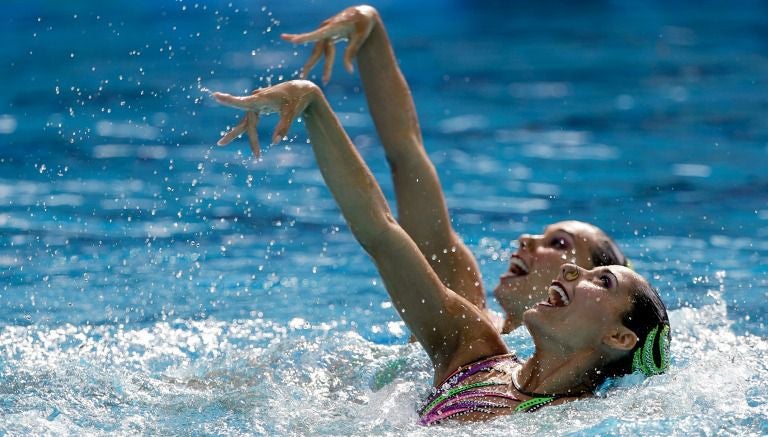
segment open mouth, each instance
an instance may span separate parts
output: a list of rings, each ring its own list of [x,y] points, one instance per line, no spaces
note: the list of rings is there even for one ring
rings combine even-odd
[[[517,255],[512,255],[510,258],[510,265],[509,269],[502,277],[519,276],[526,276],[529,272],[529,268],[525,261]]]
[[[548,306],[557,307],[564,307],[570,304],[570,299],[567,292],[563,286],[559,283],[555,281],[549,286],[548,291],[548,296],[547,301],[545,301]]]

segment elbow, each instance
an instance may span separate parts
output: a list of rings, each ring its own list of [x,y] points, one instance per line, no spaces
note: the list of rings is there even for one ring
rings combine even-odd
[[[407,239],[407,235],[390,213],[385,213],[372,219],[368,226],[360,227],[351,226],[354,236],[365,251],[375,259],[383,253],[387,252],[391,246],[393,241],[398,241],[404,234]]]

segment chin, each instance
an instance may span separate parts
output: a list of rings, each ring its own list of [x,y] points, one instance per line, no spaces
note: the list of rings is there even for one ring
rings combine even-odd
[[[521,319],[523,324],[527,327],[537,329],[541,331],[547,331],[555,329],[554,325],[559,325],[559,316],[551,314],[551,311],[547,310],[551,307],[540,307],[535,304],[523,312]]]
[[[522,315],[522,324],[526,326],[530,331],[532,327],[538,326],[543,322],[542,317],[543,315],[534,307],[527,309]]]
[[[536,303],[546,298],[546,296],[538,296],[539,293],[532,290],[530,284],[506,284],[502,283],[494,289],[494,295],[499,303],[504,307],[506,312],[514,312],[521,318],[523,311],[530,308]],[[507,302],[506,306],[512,308],[506,308],[503,302]]]
[[[508,287],[503,284],[499,284],[493,291],[496,300],[507,315],[512,315],[518,319],[523,313],[518,309],[523,305],[521,299],[518,298],[514,290]]]
[[[498,285],[493,289],[493,294],[499,304],[506,310],[504,302],[508,301],[511,295],[511,291],[504,283],[500,281]]]

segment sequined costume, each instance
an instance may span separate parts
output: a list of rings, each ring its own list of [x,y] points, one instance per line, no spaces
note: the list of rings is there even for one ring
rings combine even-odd
[[[515,355],[509,354],[494,357],[476,362],[459,369],[448,377],[433,393],[425,402],[424,406],[419,411],[419,425],[432,425],[455,416],[477,412],[491,414],[500,409],[514,409],[514,411],[533,411],[555,400],[558,396],[538,396],[522,402],[515,396],[504,390],[498,390],[493,388],[510,385],[510,380],[506,378],[497,378],[491,377],[487,380],[464,384],[465,379],[482,372],[497,372],[502,376],[510,373],[513,369],[521,364]],[[516,407],[511,406],[505,401],[521,402]]]

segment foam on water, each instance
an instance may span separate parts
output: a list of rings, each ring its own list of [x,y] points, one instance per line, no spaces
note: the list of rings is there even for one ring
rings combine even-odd
[[[355,332],[334,324],[310,325],[304,322],[280,325],[261,319],[227,322],[212,320],[159,322],[140,329],[116,326],[4,327],[0,333],[0,391],[2,397],[0,429],[21,433],[60,433],[177,434],[192,433],[239,434],[352,434],[429,435],[435,431],[415,425],[417,407],[429,390],[432,374],[426,356],[417,345],[382,345],[365,340]],[[487,423],[440,427],[441,435],[507,435],[510,429],[523,434],[633,435],[658,433],[680,435],[695,432],[759,435],[768,431],[768,389],[763,382],[768,378],[768,339],[748,334],[738,335],[731,329],[724,303],[719,301],[697,309],[683,308],[670,313],[674,332],[671,372],[644,381],[635,376],[620,379],[594,398],[527,414],[512,415]],[[528,337],[519,329],[505,338],[522,357],[531,353]]]

